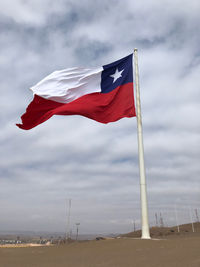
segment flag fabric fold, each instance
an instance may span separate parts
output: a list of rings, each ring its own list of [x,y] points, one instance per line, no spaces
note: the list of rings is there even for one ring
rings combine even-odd
[[[17,124],[18,127],[25,130],[28,130],[46,121],[54,115],[81,115],[102,123],[107,123],[116,121],[124,117],[132,117],[136,116],[134,103],[133,86],[133,77],[132,54],[128,56],[112,63],[99,68],[90,69],[82,68],[71,68],[53,72],[34,86],[30,88],[33,91],[34,97],[32,101],[27,108],[25,114],[22,115],[22,124]]]

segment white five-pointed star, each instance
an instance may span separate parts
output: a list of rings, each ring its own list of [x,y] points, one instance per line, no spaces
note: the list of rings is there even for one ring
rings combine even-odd
[[[119,68],[117,68],[114,74],[113,74],[109,76],[113,78],[113,84],[118,78],[122,77],[122,73],[124,70],[124,69],[120,71],[117,69]]]

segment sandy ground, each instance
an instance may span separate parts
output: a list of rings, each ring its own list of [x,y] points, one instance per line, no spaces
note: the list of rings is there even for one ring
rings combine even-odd
[[[125,238],[121,239],[94,241],[83,242],[57,246],[43,247],[15,248],[0,248],[0,266],[5,267],[74,267],[135,267],[145,266],[152,267],[200,267],[200,236],[190,236],[188,237],[177,237],[164,240],[150,240],[128,239]]]

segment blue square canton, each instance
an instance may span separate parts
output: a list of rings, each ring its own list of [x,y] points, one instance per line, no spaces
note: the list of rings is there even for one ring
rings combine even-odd
[[[104,93],[108,93],[110,92],[119,86],[122,85],[133,82],[133,69],[132,64],[133,54],[131,54],[121,59],[109,64],[103,66],[103,70],[101,76],[101,92]]]

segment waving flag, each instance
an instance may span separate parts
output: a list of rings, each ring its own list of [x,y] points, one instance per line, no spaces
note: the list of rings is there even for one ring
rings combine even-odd
[[[21,116],[22,124],[16,124],[19,128],[27,130],[32,128],[44,122],[54,115],[81,115],[102,123],[107,123],[116,121],[124,117],[131,117],[136,116],[134,103],[133,88],[133,79],[132,54],[117,61],[99,68],[90,69],[84,68],[71,68],[53,72],[34,86],[30,88],[33,92],[34,96],[33,100],[26,109],[26,113]]]

